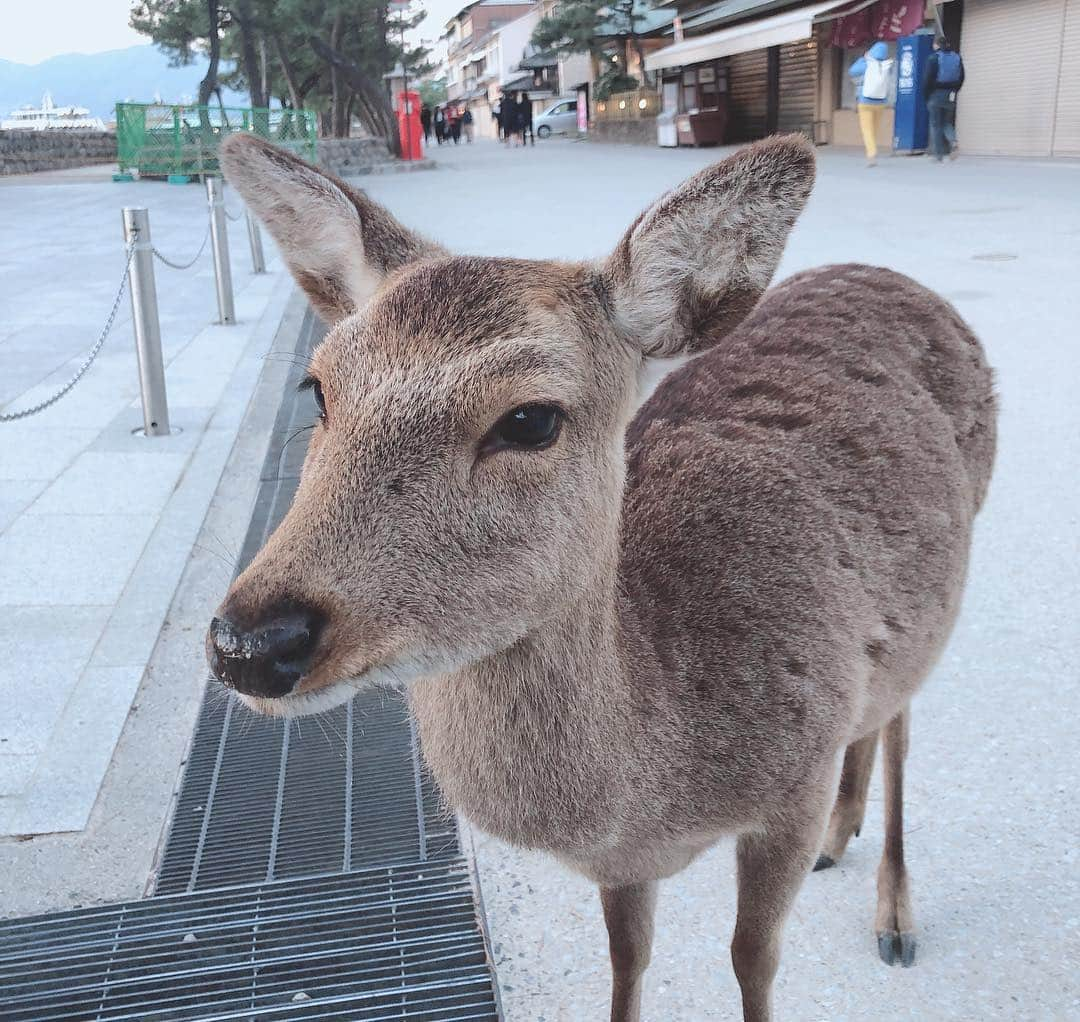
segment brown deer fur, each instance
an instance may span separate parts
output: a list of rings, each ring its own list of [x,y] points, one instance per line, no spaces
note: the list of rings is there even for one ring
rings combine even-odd
[[[759,143],[700,173],[642,214],[604,265],[452,257],[418,239],[357,191],[248,136],[223,144],[224,171],[276,237],[294,273],[333,328],[312,359],[328,417],[315,431],[294,505],[264,549],[234,584],[219,615],[251,629],[282,603],[305,602],[327,618],[314,661],[292,695],[242,698],[260,712],[297,715],[345,700],[361,685],[392,679],[406,683],[427,759],[448,800],[477,825],[513,843],[544,849],[600,884],[614,971],[612,1019],[638,1019],[657,881],[680,870],[723,835],[736,835],[740,901],[732,949],[746,1019],[767,1020],[783,921],[810,866],[831,864],[860,825],[877,733],[884,732],[888,841],[879,876],[878,932],[882,957],[909,964],[915,952],[900,829],[907,704],[941,652],[959,607],[974,516],[986,493],[994,452],[995,406],[990,373],[978,342],[947,303],[911,280],[885,269],[847,264],[800,273],[761,297],[813,182],[813,155],[807,143],[789,137]],[[548,449],[477,455],[478,440],[510,409],[533,402],[558,403],[567,413],[558,441]],[[702,353],[669,376],[639,409],[652,359]],[[838,799],[837,758],[847,747]]]

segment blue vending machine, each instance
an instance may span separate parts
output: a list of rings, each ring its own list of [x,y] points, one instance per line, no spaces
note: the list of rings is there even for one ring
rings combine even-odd
[[[900,38],[897,43],[897,62],[898,72],[894,124],[893,151],[899,153],[920,153],[926,151],[928,144],[928,112],[921,92],[923,71],[932,49],[932,34],[920,33]]]

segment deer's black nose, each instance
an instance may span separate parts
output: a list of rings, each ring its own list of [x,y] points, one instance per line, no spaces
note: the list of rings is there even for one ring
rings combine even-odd
[[[286,609],[278,608],[250,628],[244,628],[227,617],[215,617],[211,622],[207,644],[208,658],[212,672],[222,683],[242,694],[271,698],[284,696],[292,691],[310,665],[324,622],[321,613],[307,607],[291,605]]]

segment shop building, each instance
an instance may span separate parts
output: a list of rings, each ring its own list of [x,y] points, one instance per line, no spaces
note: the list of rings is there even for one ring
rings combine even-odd
[[[898,37],[943,29],[962,51],[967,75],[958,106],[957,125],[964,152],[1038,156],[1080,155],[1080,63],[1072,58],[1080,43],[1080,0],[942,0],[938,2],[831,0],[667,0],[678,9],[668,45],[647,55],[644,67],[658,76],[662,110],[678,113],[679,141],[692,143],[743,142],[776,132],[801,131],[819,144],[860,145],[854,87],[846,69],[878,38],[894,47]],[[881,120],[879,144],[888,149],[894,137],[891,114]]]
[[[966,67],[966,80],[957,106],[957,127],[961,150],[967,152],[1019,156],[1080,156],[1080,0],[951,0],[941,5],[941,11],[957,23],[960,49]]]

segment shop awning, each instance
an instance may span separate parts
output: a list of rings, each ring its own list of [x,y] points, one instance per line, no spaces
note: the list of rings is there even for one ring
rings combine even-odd
[[[645,61],[646,70],[653,71],[669,67],[690,65],[729,55],[807,39],[812,36],[815,18],[838,7],[851,6],[852,0],[822,0],[816,3],[685,40],[647,55]]]

